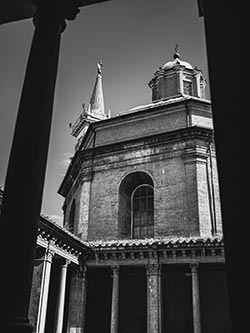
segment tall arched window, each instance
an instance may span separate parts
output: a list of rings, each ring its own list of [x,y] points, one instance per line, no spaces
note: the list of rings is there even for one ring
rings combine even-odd
[[[133,192],[131,198],[131,214],[132,212],[131,221],[131,232],[132,238],[139,238],[152,237],[154,233],[153,234],[154,222],[154,198],[153,187],[150,185],[144,184],[138,186]]]
[[[148,238],[153,237],[154,233],[154,191],[152,178],[146,172],[135,172],[126,176],[120,185],[119,192],[119,200],[118,223],[120,237],[125,238]]]
[[[74,231],[75,210],[75,199],[74,199],[71,205],[69,217],[68,228],[69,231],[73,233]]]

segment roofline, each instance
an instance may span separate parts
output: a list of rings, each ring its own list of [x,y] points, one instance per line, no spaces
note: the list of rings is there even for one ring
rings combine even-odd
[[[223,236],[214,236],[203,238],[199,236],[181,237],[176,237],[166,236],[168,237],[163,237],[144,239],[120,239],[114,240],[99,240],[89,241],[88,243],[91,249],[108,250],[120,249],[122,250],[125,248],[129,249],[140,248],[150,248],[148,247],[158,248],[164,246],[164,247],[173,248],[179,247],[192,246],[197,247],[203,245],[210,245],[223,246],[224,244]]]
[[[120,114],[116,116],[91,123],[88,128],[84,136],[86,139],[82,141],[79,147],[79,151],[81,149],[88,138],[90,133],[95,131],[97,129],[107,125],[110,123],[115,123],[121,120],[132,117],[137,116],[139,117],[152,110],[159,109],[164,106],[173,105],[184,103],[195,102],[202,104],[211,105],[211,101],[206,99],[201,99],[197,97],[191,96],[187,96],[179,95],[174,98],[170,98],[156,101],[137,107],[131,109],[126,112]]]

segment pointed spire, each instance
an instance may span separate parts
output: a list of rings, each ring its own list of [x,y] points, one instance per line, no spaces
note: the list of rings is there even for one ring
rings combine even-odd
[[[111,117],[111,114],[106,115],[104,107],[104,100],[102,82],[102,69],[103,65],[100,60],[97,64],[97,75],[89,105],[82,104],[83,110],[79,117],[74,124],[70,124],[71,133],[74,137],[78,138],[78,142],[75,148],[77,150],[79,147],[82,139],[87,130],[89,124],[98,121],[106,119]]]
[[[90,101],[90,112],[99,115],[105,115],[104,102],[103,90],[102,83],[102,69],[103,65],[101,61],[100,60],[97,64],[97,74],[95,83],[94,87]]]

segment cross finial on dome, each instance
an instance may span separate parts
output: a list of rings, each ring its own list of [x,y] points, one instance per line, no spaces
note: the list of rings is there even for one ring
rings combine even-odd
[[[174,50],[175,52],[173,56],[175,60],[177,57],[179,60],[180,56],[180,53],[178,53],[178,49],[179,45],[177,44],[175,44],[175,48]]]
[[[102,74],[102,70],[103,64],[101,60],[99,60],[97,64],[97,66],[98,74]]]

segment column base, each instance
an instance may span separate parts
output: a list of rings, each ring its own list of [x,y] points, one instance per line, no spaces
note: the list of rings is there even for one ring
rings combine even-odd
[[[79,327],[71,327],[69,333],[83,333],[83,328]]]

